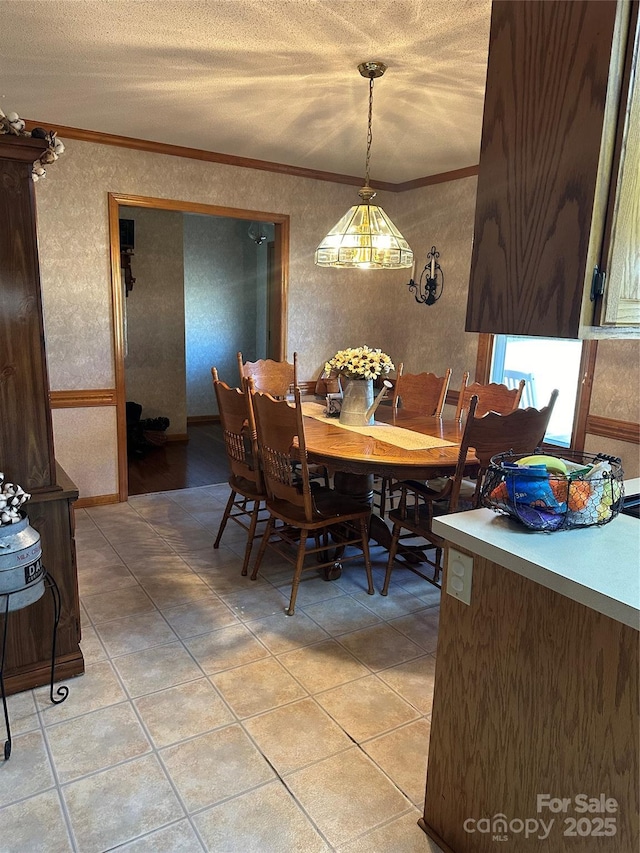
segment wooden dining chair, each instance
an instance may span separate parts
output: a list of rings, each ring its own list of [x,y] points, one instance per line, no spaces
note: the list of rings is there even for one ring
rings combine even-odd
[[[294,387],[294,404],[257,392],[251,377],[248,381],[257,427],[257,432],[267,496],[266,505],[270,515],[251,575],[252,580],[256,580],[267,546],[294,565],[292,588],[287,615],[293,615],[301,576],[306,556],[316,557],[313,568],[334,567],[337,556],[330,557],[329,534],[338,551],[340,563],[363,557],[370,596],[374,593],[368,545],[368,524],[370,508],[357,499],[339,493],[328,487],[310,481],[299,387]],[[308,538],[313,538],[313,544],[307,548]],[[298,462],[297,470],[292,464]]]
[[[470,400],[474,395],[478,397],[478,403],[476,413],[476,418],[491,411],[501,414],[506,414],[518,408],[525,385],[525,380],[521,379],[514,388],[506,385],[495,383],[483,384],[475,382],[468,386],[469,372],[464,372],[455,415],[457,420],[461,420],[469,410]]]
[[[261,511],[265,510],[266,495],[260,466],[255,423],[247,392],[237,388],[231,388],[219,379],[216,367],[211,367],[211,373],[219,410],[227,458],[230,469],[229,485],[231,490],[213,547],[217,550],[229,518],[248,532],[241,575],[247,575],[249,562],[258,522],[267,518],[266,512],[260,517]]]
[[[267,393],[279,399],[283,399],[292,393],[292,388],[298,384],[297,365],[297,352],[293,353],[293,364],[286,361],[277,361],[270,359],[261,359],[254,362],[243,362],[242,352],[237,352],[237,358],[241,383],[249,377],[253,378],[256,390]]]
[[[478,417],[479,397],[472,395],[455,471],[440,491],[434,491],[425,484],[414,481],[402,481],[399,507],[389,512],[389,519],[393,522],[392,537],[382,595],[387,595],[392,572],[401,539],[426,538],[428,545],[404,552],[409,556],[404,566],[439,587],[443,539],[432,531],[432,521],[435,516],[478,507],[484,477],[493,456],[510,450],[518,454],[534,452],[543,440],[559,391],[554,390],[547,406],[539,410],[531,408],[514,410],[505,415],[490,412]],[[472,448],[479,464],[473,495],[461,505],[460,493],[468,452]],[[416,556],[434,568],[433,578],[428,577],[416,568]],[[435,559],[428,558],[424,552],[435,548]],[[401,530],[409,531],[402,535]]]
[[[398,366],[396,381],[393,392],[393,406],[397,409],[400,403],[406,409],[428,417],[441,417],[443,410],[452,372],[451,368],[447,369],[444,376],[440,377],[433,373],[427,372],[416,374],[404,373],[404,366],[402,362]]]
[[[393,391],[392,405],[396,410],[400,405],[405,409],[429,417],[441,417],[444,407],[452,371],[449,367],[442,378],[431,372],[425,372],[417,374],[404,373],[404,363],[399,363]],[[387,509],[387,500],[393,501],[393,495],[398,491],[396,481],[386,477],[382,477],[379,487],[374,487],[374,496],[379,496],[379,510],[381,517],[385,516]]]
[[[501,414],[507,414],[519,407],[526,381],[520,379],[516,382],[510,382],[506,384],[491,383],[483,384],[475,382],[468,386],[469,372],[464,372],[458,399],[455,418],[460,421],[467,415],[471,398],[475,395],[479,398],[476,410],[476,417],[479,417],[491,411]],[[470,497],[475,489],[475,482],[465,479],[461,486],[465,498]],[[434,490],[442,488],[444,481],[441,477],[431,482],[427,485]]]

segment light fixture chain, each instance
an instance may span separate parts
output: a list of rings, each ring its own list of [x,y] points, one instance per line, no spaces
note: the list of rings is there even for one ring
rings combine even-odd
[[[374,77],[369,77],[369,98],[368,121],[367,143],[367,147],[365,171],[365,186],[369,187],[370,157],[372,142],[372,118],[373,96]]]

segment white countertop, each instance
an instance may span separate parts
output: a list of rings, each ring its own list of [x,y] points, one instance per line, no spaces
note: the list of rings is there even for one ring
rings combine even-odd
[[[621,514],[605,525],[546,533],[532,530],[512,519],[488,509],[478,509],[433,519],[433,530],[453,545],[457,545],[627,625],[640,631],[640,520]],[[640,479],[625,482],[625,494],[636,494],[640,489]]]

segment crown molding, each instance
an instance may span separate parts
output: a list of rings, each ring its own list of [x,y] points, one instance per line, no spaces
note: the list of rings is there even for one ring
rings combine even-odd
[[[28,119],[24,121],[28,130],[38,126],[54,131],[62,138],[105,145],[109,145],[160,154],[276,173],[286,175],[362,187],[363,178],[284,164],[158,142],[36,121]],[[395,183],[371,180],[370,185],[375,189],[396,193],[471,176],[478,174],[478,165],[428,176],[401,183]]]
[[[393,185],[393,192],[406,192],[418,188],[456,180],[477,175],[479,172],[479,165],[474,165],[455,170],[450,171],[427,176]]]

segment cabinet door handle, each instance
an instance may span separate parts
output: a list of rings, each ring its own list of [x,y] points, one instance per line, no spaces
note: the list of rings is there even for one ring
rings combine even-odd
[[[590,301],[594,302],[596,298],[600,297],[604,294],[606,274],[606,271],[600,271],[597,265],[594,268],[591,285],[590,296]]]

